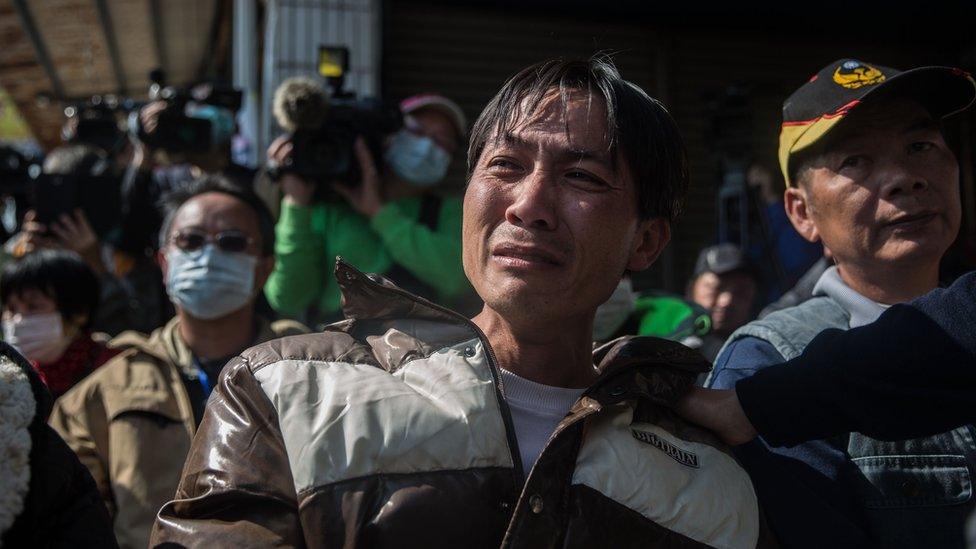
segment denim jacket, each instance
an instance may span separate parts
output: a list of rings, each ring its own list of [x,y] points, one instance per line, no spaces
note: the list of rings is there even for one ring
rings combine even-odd
[[[974,507],[972,480],[976,471],[976,427],[967,426],[931,437],[890,442],[873,439],[857,433],[850,433],[843,448],[843,440],[833,441],[855,466],[848,483],[862,505],[870,536],[881,547],[906,548],[929,547],[935,548],[964,547],[963,525]],[[731,336],[727,344],[749,336],[768,342],[787,360],[795,358],[818,333],[829,328],[846,330],[853,326],[871,322],[871,304],[843,283],[833,268],[824,274],[814,291],[815,297],[797,306],[779,311],[741,328]],[[878,304],[875,317],[884,309]]]

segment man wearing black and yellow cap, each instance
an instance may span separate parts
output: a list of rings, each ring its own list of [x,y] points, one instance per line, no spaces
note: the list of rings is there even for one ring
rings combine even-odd
[[[919,297],[938,286],[939,261],[960,230],[959,165],[940,132],[940,120],[969,106],[976,95],[976,83],[964,71],[943,67],[922,67],[904,72],[852,59],[841,59],[825,67],[786,100],[778,157],[786,180],[785,208],[796,230],[809,241],[821,241],[836,261],[818,280],[812,300],[751,323],[736,331],[720,354],[707,386],[726,389],[764,367],[795,358],[822,329],[850,329],[875,321],[888,306]],[[769,512],[772,527],[785,546],[965,547],[963,524],[974,506],[970,477],[976,469],[976,431],[970,426],[923,439],[885,442],[857,434],[802,444],[793,448],[770,450],[759,440],[737,447]]]

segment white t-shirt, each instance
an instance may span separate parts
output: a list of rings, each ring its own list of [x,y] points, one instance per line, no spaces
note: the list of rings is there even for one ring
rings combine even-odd
[[[564,419],[572,406],[586,389],[577,389],[547,386],[520,377],[501,368],[500,372],[505,398],[510,408],[524,472],[526,477],[558,424]]]

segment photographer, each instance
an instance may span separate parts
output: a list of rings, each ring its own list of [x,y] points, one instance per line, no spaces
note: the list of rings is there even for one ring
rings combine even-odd
[[[335,198],[317,201],[317,184],[287,170],[278,180],[284,196],[277,228],[276,267],[265,289],[270,303],[279,312],[316,321],[329,321],[339,316],[340,296],[338,285],[330,274],[336,256],[340,256],[361,270],[385,275],[403,288],[441,302],[456,300],[470,288],[462,270],[460,253],[461,207],[459,199],[436,196],[430,190],[442,181],[465,133],[466,123],[459,106],[445,97],[430,94],[410,97],[399,105],[405,121],[401,130],[383,139],[383,162],[378,166],[363,137],[356,138],[354,149],[362,180],[354,183],[330,182]],[[280,124],[287,129],[294,126],[287,116],[295,113],[294,106],[324,101],[324,92],[306,79],[283,83],[275,97],[275,111]],[[271,161],[283,166],[289,165],[295,148],[290,136],[282,136],[273,142],[267,155]]]
[[[26,212],[21,232],[10,239],[5,246],[5,251],[15,259],[42,248],[74,251],[98,278],[101,293],[98,305],[92,313],[91,326],[94,331],[115,335],[129,329],[150,330],[163,322],[167,308],[160,275],[154,273],[159,269],[149,270],[119,257],[112,247],[120,233],[116,230],[105,235],[106,243],[93,228],[89,218],[79,206],[50,219],[44,219],[40,212],[46,200],[55,205],[64,198],[50,195],[51,188],[35,192],[36,209]],[[99,192],[87,187],[102,177],[112,177],[110,159],[103,150],[90,144],[69,144],[54,149],[47,156],[43,165],[43,177],[59,176],[75,179],[77,193]],[[51,210],[51,203],[43,209]],[[64,188],[58,188],[62,192],[69,192]]]
[[[186,91],[162,87],[154,82],[150,92],[151,101],[130,118],[129,127],[133,153],[123,185],[125,200],[122,237],[117,248],[136,259],[144,255],[147,249],[155,251],[163,215],[157,206],[165,194],[179,185],[207,175],[220,175],[244,190],[252,189],[256,171],[233,162],[231,158],[231,140],[236,131],[235,112],[240,100],[239,91],[218,89],[205,83]]]
[[[140,137],[150,150],[156,154],[161,163],[188,172],[188,179],[198,178],[206,174],[219,174],[244,187],[249,187],[254,175],[252,170],[234,163],[231,159],[231,140],[236,131],[236,124],[233,111],[228,108],[206,104],[198,104],[185,107],[188,118],[210,122],[209,147],[202,150],[186,150],[183,144],[169,143],[166,136],[156,137],[161,120],[169,110],[177,108],[162,100],[149,103],[140,110],[139,119],[142,130]]]

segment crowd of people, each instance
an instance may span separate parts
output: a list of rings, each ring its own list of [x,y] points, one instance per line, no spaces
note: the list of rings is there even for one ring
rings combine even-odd
[[[232,161],[233,109],[152,101],[135,111],[115,139],[87,141],[77,133],[45,157],[40,177],[93,190],[96,181],[117,181],[111,214],[80,201],[40,202],[23,213],[3,248],[0,294],[4,343],[0,370],[0,524],[3,546],[476,546],[966,547],[966,521],[976,507],[970,480],[976,473],[973,331],[976,283],[971,274],[940,291],[940,261],[961,229],[960,168],[942,133],[941,120],[968,108],[976,96],[976,82],[960,69],[924,67],[903,72],[853,59],[833,61],[785,101],[779,158],[785,190],[759,165],[749,171],[770,235],[763,251],[719,241],[702,249],[681,295],[638,286],[669,242],[690,180],[681,131],[662,104],[622,77],[608,58],[547,61],[525,68],[506,82],[472,125],[452,99],[426,92],[399,102],[391,126],[328,134],[330,94],[312,77],[286,79],[274,96],[274,115],[283,131],[267,150],[268,165],[254,171]],[[174,119],[207,127],[203,148],[172,145]],[[458,193],[443,182],[466,148],[466,185]],[[764,257],[772,253],[779,277],[795,287],[772,292]],[[940,412],[899,409],[915,398]],[[918,362],[941,364],[928,380]],[[931,344],[921,353],[912,333]]]

